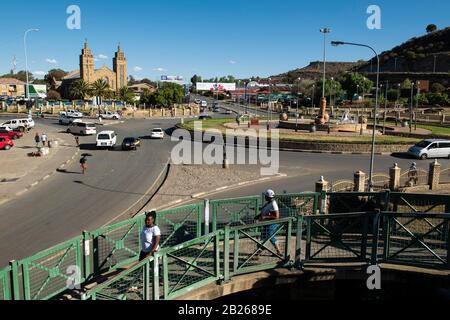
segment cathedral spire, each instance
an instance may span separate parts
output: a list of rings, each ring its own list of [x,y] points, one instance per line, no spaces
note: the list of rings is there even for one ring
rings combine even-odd
[[[86,50],[88,47],[88,42],[87,38],[85,38],[84,47]]]

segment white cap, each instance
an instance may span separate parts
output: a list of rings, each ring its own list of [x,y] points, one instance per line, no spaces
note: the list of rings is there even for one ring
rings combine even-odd
[[[264,194],[266,197],[270,198],[274,198],[275,196],[275,192],[272,190],[271,189],[267,190]]]

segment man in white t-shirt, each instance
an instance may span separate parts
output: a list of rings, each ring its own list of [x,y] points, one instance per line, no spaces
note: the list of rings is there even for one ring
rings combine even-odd
[[[139,261],[141,261],[152,256],[155,252],[159,251],[160,242],[161,236],[161,232],[158,226],[155,225],[156,216],[156,212],[152,211],[146,215],[145,221],[145,225],[142,231],[140,236],[141,240],[141,244],[142,250],[140,254]]]
[[[266,200],[266,204],[262,207],[260,215],[257,216],[256,219],[262,222],[272,220],[274,221],[280,219],[280,214],[278,205],[275,199],[275,194],[273,190],[267,190],[264,194]],[[278,224],[271,224],[273,225],[264,226],[262,230],[261,239],[264,242],[270,238],[270,242],[272,243],[276,250],[279,256],[283,256],[282,252],[279,246],[278,240],[274,235],[278,228]],[[258,254],[261,252],[259,250]]]

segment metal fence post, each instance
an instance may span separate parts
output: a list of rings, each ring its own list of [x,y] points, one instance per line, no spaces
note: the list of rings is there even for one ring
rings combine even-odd
[[[164,254],[162,258],[162,262],[163,282],[164,300],[167,300],[169,296],[169,278],[168,273],[169,275],[168,264],[168,258],[167,254]]]
[[[312,217],[306,217],[306,226],[307,230],[306,241],[306,251],[305,260],[307,261],[310,259],[311,255],[311,223]]]
[[[214,250],[215,256],[214,254],[215,262],[215,276],[219,278],[221,274],[220,271],[220,239],[221,233],[219,232],[217,232],[214,237],[215,237],[214,242]]]
[[[291,263],[292,259],[291,260],[292,242],[292,229],[293,219],[290,219],[288,222],[286,233],[286,242],[285,253],[285,257],[288,263]]]
[[[209,234],[210,226],[210,200],[208,199],[207,198],[204,202],[204,235]]]
[[[301,248],[302,242],[303,222],[303,216],[297,216],[297,221],[296,240],[296,249],[295,264],[296,268],[301,269],[302,267],[301,268],[302,260],[301,262],[302,246]]]
[[[230,243],[229,245],[230,239],[230,227],[227,225],[224,230],[224,277],[224,281],[229,281],[230,279],[230,265],[229,261],[230,257]]]
[[[10,278],[10,284],[11,288],[12,300],[20,300],[19,278],[18,275],[18,263],[15,259],[9,262],[9,263],[11,267]]]
[[[90,232],[86,231],[83,231],[82,236],[83,260],[82,264],[83,262],[84,279],[86,280],[90,279],[92,275],[91,272],[91,253],[90,242],[91,236]]]
[[[146,301],[150,300],[151,295],[150,294],[150,274],[151,276],[150,267],[150,260],[147,260],[147,261],[144,266],[143,279],[143,292],[144,300]]]
[[[158,253],[156,251],[154,255],[153,266],[153,299],[156,300],[160,300],[159,283],[159,259],[160,257]]]
[[[373,228],[373,244],[372,251],[371,264],[373,265],[377,265],[378,261],[378,256],[379,236],[379,229],[381,213],[380,210],[376,210],[374,219]]]

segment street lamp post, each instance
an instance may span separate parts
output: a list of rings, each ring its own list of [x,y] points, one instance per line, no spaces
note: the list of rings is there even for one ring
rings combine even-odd
[[[312,111],[314,114],[315,110],[314,102],[315,96],[315,86],[313,83],[312,90],[313,88],[312,99]]]
[[[320,32],[323,33],[324,37],[323,59],[323,85],[322,99],[325,99],[325,93],[326,75],[326,35],[329,33],[331,33],[331,29],[329,28],[324,28],[320,29]]]
[[[370,163],[369,182],[369,191],[372,192],[374,187],[373,183],[374,163],[375,152],[376,136],[377,117],[376,117],[378,109],[379,97],[379,83],[380,65],[380,61],[378,53],[371,46],[363,44],[346,42],[338,41],[333,41],[330,43],[334,46],[345,45],[349,45],[363,47],[370,49],[376,56],[377,60],[377,65],[376,88],[376,94],[374,110],[374,120],[372,134],[372,146]]]
[[[412,132],[412,128],[413,114],[412,116],[413,108],[413,99],[414,87],[414,83],[413,81],[411,85],[411,89],[410,106],[410,117],[409,130],[411,134]]]
[[[416,112],[418,112],[419,104],[420,88],[420,81],[417,81],[417,85],[416,102]],[[414,130],[417,130],[417,119],[415,115],[414,120]]]
[[[301,79],[299,76],[297,86],[297,96],[296,113],[296,123],[295,132],[298,132],[298,126],[299,110],[299,101],[300,87],[300,83]]]
[[[271,78],[268,78],[269,88],[268,102],[269,120],[267,123],[267,130],[270,131],[271,123],[272,119],[272,115],[271,98]]]
[[[37,32],[40,30],[38,29],[28,29],[24,34],[24,50],[25,54],[26,74],[26,88],[25,93],[27,102],[29,99],[29,82],[28,67],[28,63],[27,44],[27,37],[28,33],[33,32]],[[31,115],[31,108],[29,111],[30,117]]]

